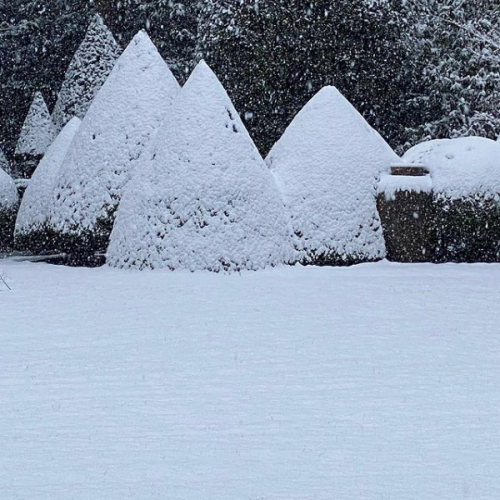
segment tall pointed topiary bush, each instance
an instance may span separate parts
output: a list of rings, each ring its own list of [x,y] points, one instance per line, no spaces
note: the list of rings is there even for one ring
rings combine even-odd
[[[2,150],[0,148],[0,169],[9,174],[10,174],[11,170],[10,163],[7,159]]]
[[[57,250],[56,245],[49,223],[50,210],[53,200],[53,193],[59,177],[61,167],[70,145],[81,123],[78,118],[72,118],[62,130],[49,148],[37,167],[26,190],[17,215],[15,230],[15,245],[19,250],[30,251],[34,253],[39,253],[43,251]]]
[[[40,160],[55,137],[55,129],[49,112],[41,92],[36,92],[32,103],[22,128],[21,133],[16,146],[14,176],[21,178],[30,178]]]
[[[96,13],[87,31],[84,39],[75,54],[68,68],[52,114],[53,121],[58,131],[73,117],[83,118],[95,96],[111,72],[120,54],[121,50],[110,31],[104,23],[100,16]]]
[[[59,240],[59,246],[72,255],[77,262],[85,263],[86,258],[96,252],[102,252],[106,250],[115,215],[123,191],[148,143],[164,118],[179,90],[179,85],[145,32],[139,32],[119,58],[110,75],[94,99],[70,147],[62,167],[60,177],[55,189],[51,215],[51,225]]]
[[[11,249],[13,241],[14,226],[16,213],[18,205],[18,193],[13,179],[0,167],[0,251],[3,252]]]
[[[261,157],[220,82],[205,63],[201,62],[193,72],[157,136],[146,160],[145,168],[138,171],[127,189],[119,209],[108,252],[108,263],[113,266],[127,268],[156,268],[221,271],[254,270],[283,263],[288,260],[290,249],[289,232],[283,203],[273,177]]]
[[[291,219],[295,249],[298,253],[298,260],[304,264],[329,265],[347,265],[384,258],[385,247],[379,215],[376,206],[376,187],[380,173],[388,169],[391,163],[397,161],[398,157],[377,132],[373,130],[363,118],[335,87],[325,87],[300,111],[268,156],[267,162],[274,173],[282,190]]]

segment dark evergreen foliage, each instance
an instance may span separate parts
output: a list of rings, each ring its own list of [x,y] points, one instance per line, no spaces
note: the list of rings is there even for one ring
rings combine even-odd
[[[0,252],[6,252],[12,250],[13,247],[14,231],[16,215],[17,211],[17,207],[10,209],[0,209]]]
[[[93,3],[85,0],[9,0],[0,4],[0,146],[8,156],[12,154],[24,120],[30,107],[33,94],[37,91],[42,91],[50,109],[54,103],[68,65],[73,55],[83,38],[89,22]]]
[[[0,3],[0,146],[10,157],[34,91],[41,90],[51,109],[70,61],[83,38],[92,16],[98,11],[124,47],[139,29],[146,29],[179,80],[183,82],[200,57],[206,58],[224,84],[263,153],[276,141],[298,110],[324,85],[335,84],[393,147],[402,148],[423,139],[470,134],[495,138],[500,132],[499,84],[500,80],[500,3],[487,0],[419,0],[415,2],[391,0],[203,0],[11,0]]]
[[[408,55],[402,43],[401,31],[405,29],[404,22],[399,15],[399,2],[373,2],[345,0],[336,1],[318,0],[306,2],[295,0],[272,1],[266,0],[233,2],[226,0],[211,0],[204,3],[200,12],[197,56],[206,58],[230,93],[262,152],[266,154],[294,116],[316,92],[326,85],[334,85],[346,96],[374,127],[380,131],[393,146],[400,143],[406,120],[404,105],[406,98],[401,89],[410,85],[411,65],[407,63]]]
[[[493,199],[478,195],[474,197],[455,200],[451,200],[441,196],[436,196],[436,215],[435,224],[437,235],[436,262],[500,262],[500,203]]]

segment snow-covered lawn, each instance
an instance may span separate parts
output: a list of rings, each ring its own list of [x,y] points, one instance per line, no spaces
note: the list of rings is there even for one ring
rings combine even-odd
[[[8,500],[153,500],[391,500],[500,499],[500,265],[402,265],[383,263],[343,269],[294,267],[228,276],[205,273],[135,272],[107,269],[77,269],[0,260],[0,270],[6,271],[12,291],[0,286],[0,498]]]

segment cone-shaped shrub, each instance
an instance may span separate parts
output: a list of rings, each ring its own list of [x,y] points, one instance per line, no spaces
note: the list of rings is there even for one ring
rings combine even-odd
[[[492,262],[500,261],[500,145],[493,140],[477,137],[435,140],[422,143],[412,148],[402,158],[409,163],[424,164],[430,172],[432,180],[435,217],[434,223],[437,243],[435,259],[439,262],[447,261],[458,262],[475,262],[479,261]]]
[[[37,167],[26,190],[20,206],[16,221],[15,234],[15,247],[21,250],[26,250],[36,253],[43,251],[56,250],[53,236],[49,223],[50,210],[53,199],[53,193],[59,177],[61,166],[71,143],[80,125],[81,121],[77,118],[73,118],[66,125],[49,148]]]
[[[139,171],[129,185],[119,209],[108,252],[108,263],[113,266],[128,268],[157,268],[222,271],[254,270],[283,263],[287,258],[290,248],[289,235],[283,202],[272,175],[262,159],[220,82],[205,63],[201,62],[188,80],[166,121],[157,135],[152,148],[148,153],[147,166]]]
[[[374,131],[348,101],[333,87],[326,87],[319,92],[299,113],[267,157],[268,164],[276,176],[290,214],[294,239],[294,246],[298,253],[298,260],[305,264],[341,265],[380,259],[385,256],[385,246],[378,212],[376,206],[376,187],[379,174],[398,158],[378,133]]]
[[[0,169],[9,174],[10,174],[11,171],[9,162],[5,156],[2,150],[0,148]]]
[[[120,53],[120,48],[109,29],[105,25],[101,17],[96,14],[88,29],[85,37],[75,54],[68,68],[52,114],[52,118],[57,130],[61,130],[64,125],[73,117],[83,118],[96,94],[109,75]]]
[[[94,99],[70,147],[62,167],[58,183],[54,192],[54,201],[51,212],[51,224],[60,241],[59,246],[75,256],[106,250],[113,223],[115,211],[120,201],[123,189],[129,180],[140,156],[167,112],[179,89],[179,85],[145,32],[140,32],[134,38],[118,60],[110,75]]]
[[[12,245],[15,219],[18,203],[18,193],[13,179],[0,167],[0,251],[5,251],[10,249]]]
[[[41,93],[37,91],[34,98],[22,128],[15,152],[15,158],[16,164],[14,172],[17,177],[29,178],[32,174],[38,163],[55,137],[55,129],[53,124],[46,104]]]

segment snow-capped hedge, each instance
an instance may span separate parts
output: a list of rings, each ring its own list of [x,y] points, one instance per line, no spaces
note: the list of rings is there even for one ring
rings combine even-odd
[[[288,261],[290,249],[289,234],[282,200],[272,175],[266,166],[220,82],[205,63],[201,62],[190,77],[155,140],[145,166],[138,171],[129,185],[119,208],[108,251],[108,263],[113,266],[128,268],[158,268],[221,271],[256,270]]]
[[[32,174],[42,156],[43,156],[56,135],[49,111],[42,95],[40,92],[36,92],[27,116],[24,123],[16,146],[15,153],[16,160],[15,173],[17,177],[22,177],[29,178]]]
[[[54,192],[51,219],[53,228],[69,251],[102,251],[106,248],[114,219],[114,214],[122,195],[122,191],[131,177],[137,162],[178,92],[179,85],[145,32],[140,32],[133,39],[116,63],[110,75],[95,97],[70,147],[62,167],[59,181]]]
[[[93,19],[88,29],[85,37],[75,54],[68,68],[52,114],[53,121],[58,131],[73,117],[83,118],[96,94],[109,75],[121,51],[119,46],[100,16],[96,14]]]
[[[16,247],[23,250],[30,250],[34,252],[52,249],[54,239],[50,229],[49,221],[50,211],[53,199],[53,193],[59,177],[61,166],[71,143],[81,123],[78,118],[73,118],[66,125],[49,148],[35,171],[26,190],[20,206],[16,221],[15,234]]]
[[[402,159],[410,164],[423,164],[430,171],[434,192],[450,199],[459,199],[479,195],[491,198],[500,195],[500,145],[492,140],[479,137],[465,137],[465,138],[433,140],[419,144],[407,151]]]
[[[267,157],[268,164],[274,173],[283,192],[290,215],[294,234],[294,245],[298,253],[298,259],[305,264],[330,264],[337,265],[381,259],[386,254],[381,225],[376,206],[376,187],[380,174],[389,169],[390,164],[399,159],[378,133],[374,131],[348,101],[333,87],[325,87],[299,113]]]
[[[10,248],[12,244],[15,218],[19,199],[17,191],[14,181],[4,170],[0,168],[0,251],[4,251]]]
[[[437,243],[435,260],[440,261],[470,262],[483,261],[500,261],[500,145],[496,142],[488,139],[476,137],[468,137],[449,140],[434,140],[417,145],[408,151],[403,158],[406,162],[423,164],[429,169],[432,179],[435,218],[434,222]]]

